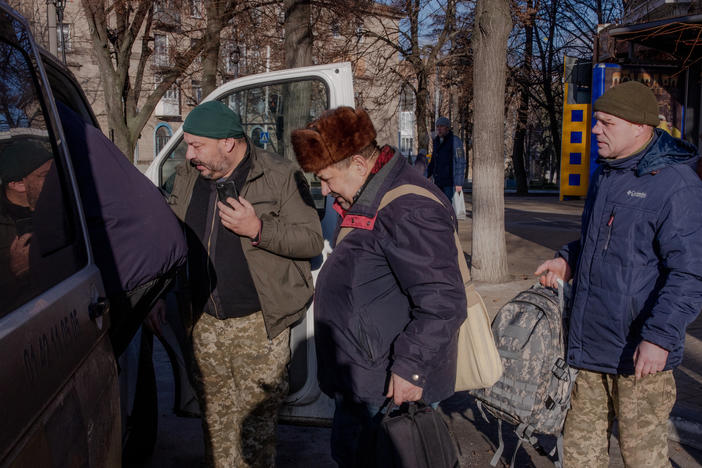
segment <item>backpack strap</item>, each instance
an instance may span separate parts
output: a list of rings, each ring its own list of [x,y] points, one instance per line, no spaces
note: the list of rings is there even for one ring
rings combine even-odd
[[[422,196],[431,199],[444,206],[438,197],[425,188],[412,184],[403,184],[388,191],[382,198],[377,211],[379,211],[396,199],[402,196],[412,194]],[[454,240],[457,248],[459,268],[466,288],[474,290],[474,286],[470,284],[471,280],[470,271],[468,268],[458,234],[454,229]],[[339,231],[336,240],[336,246],[355,228],[351,227],[342,227]],[[468,307],[478,304],[479,298],[476,293],[467,295]]]

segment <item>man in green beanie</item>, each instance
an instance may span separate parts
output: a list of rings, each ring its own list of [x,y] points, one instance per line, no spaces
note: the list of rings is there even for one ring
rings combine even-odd
[[[199,389],[208,464],[217,467],[254,466],[267,467],[275,465],[276,424],[279,406],[287,394],[287,364],[290,358],[289,327],[301,318],[312,298],[313,286],[309,260],[321,253],[323,246],[321,227],[305,177],[293,163],[253,145],[245,136],[239,116],[220,101],[208,101],[192,110],[183,123],[184,139],[187,144],[186,162],[177,168],[170,202],[174,212],[187,226],[189,283],[193,316],[192,342],[197,368],[195,379]]]
[[[564,430],[564,467],[609,466],[609,438],[615,418],[618,422],[621,451],[626,467],[652,466],[661,467],[670,466],[668,455],[668,417],[675,401],[676,388],[672,372],[681,362],[686,328],[698,315],[702,306],[702,183],[694,171],[698,158],[696,148],[658,128],[658,105],[653,92],[640,82],[625,82],[606,91],[593,105],[596,122],[592,130],[599,152],[598,167],[593,173],[583,214],[581,238],[563,247],[555,259],[544,262],[536,271],[544,285],[555,287],[557,280],[573,280],[574,292],[572,308],[569,314],[568,365],[579,369]]]

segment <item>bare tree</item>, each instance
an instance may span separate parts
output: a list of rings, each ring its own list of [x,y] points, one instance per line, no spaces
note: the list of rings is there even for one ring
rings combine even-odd
[[[474,64],[473,71],[474,93],[474,146],[473,179],[472,274],[475,279],[492,282],[506,281],[508,273],[504,223],[504,105],[506,77],[506,61],[507,41],[512,25],[508,0],[478,0],[476,5],[473,35]]]
[[[517,124],[514,140],[512,158],[516,181],[517,181],[517,194],[528,194],[528,187],[527,174],[525,165],[526,141],[527,128],[529,113],[529,103],[530,85],[533,50],[533,35],[534,23],[536,15],[536,9],[534,9],[533,0],[527,0],[524,13],[520,14],[520,18],[524,28],[524,52],[522,64],[519,73],[518,79],[520,90]]]
[[[179,0],[81,0],[81,5],[88,23],[92,40],[92,47],[100,70],[109,130],[116,144],[131,161],[136,143],[143,128],[153,113],[160,99],[187,71],[193,62],[211,42],[219,42],[221,27],[229,22],[238,11],[234,0],[205,0],[207,13],[212,15],[205,20],[214,23],[212,28],[199,24],[192,27],[180,24],[180,11],[183,3]],[[155,24],[161,25],[170,35],[174,45],[167,50],[168,60],[155,66],[151,61],[155,49],[153,28]],[[151,67],[157,77],[156,84],[146,79],[147,67]],[[183,38],[190,38],[189,43],[184,43]],[[210,46],[207,52],[217,49]]]
[[[440,2],[430,2],[426,0],[395,0],[388,2],[404,19],[397,28],[384,23],[380,31],[363,31],[372,43],[365,47],[371,51],[373,42],[381,42],[388,50],[404,59],[398,64],[385,66],[382,72],[386,76],[391,75],[392,79],[386,79],[386,83],[402,83],[406,89],[411,90],[415,97],[415,114],[418,149],[426,149],[430,139],[427,124],[431,115],[430,100],[430,90],[431,76],[436,73],[436,69],[454,32],[454,23],[450,19],[455,17],[456,0],[447,0]],[[373,8],[369,8],[367,1],[361,0],[355,3],[359,6],[354,10],[356,15],[365,15],[366,18],[375,14]],[[432,23],[430,28],[425,23],[427,17]],[[403,86],[395,86],[398,93]]]

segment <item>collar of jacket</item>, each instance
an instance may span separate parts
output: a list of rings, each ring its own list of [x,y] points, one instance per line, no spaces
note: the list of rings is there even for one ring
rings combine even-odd
[[[247,177],[246,182],[247,183],[263,175],[264,171],[264,168],[260,162],[259,151],[266,151],[252,144],[248,137],[244,136],[247,144],[247,152],[251,157],[251,168]]]
[[[389,185],[395,178],[402,166],[402,156],[393,148],[394,156],[372,177],[354,203],[349,209],[345,211],[335,202],[334,209],[342,216],[341,227],[347,227],[372,230],[377,217],[378,207],[383,196],[387,191]]]
[[[697,151],[695,146],[685,141],[671,136],[663,130],[656,128],[654,131],[653,137],[647,146],[639,152],[626,158],[620,159],[612,159],[598,158],[597,163],[602,165],[605,169],[616,170],[635,170],[638,177],[647,174],[657,171],[666,166],[670,166],[683,163],[686,164],[693,164],[697,159]]]

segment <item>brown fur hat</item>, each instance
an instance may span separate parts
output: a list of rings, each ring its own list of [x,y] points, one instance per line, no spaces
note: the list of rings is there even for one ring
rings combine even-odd
[[[291,140],[298,162],[305,172],[316,172],[330,165],[356,154],[375,140],[376,132],[372,122],[366,112],[360,108],[356,110],[350,107],[342,106],[325,112],[316,120],[308,124],[306,128],[293,131],[291,135]]]

